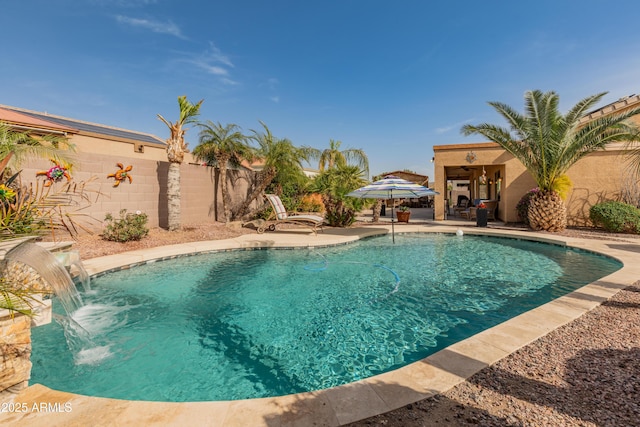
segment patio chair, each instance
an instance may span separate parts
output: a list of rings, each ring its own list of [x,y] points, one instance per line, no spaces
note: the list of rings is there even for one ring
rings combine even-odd
[[[471,206],[465,210],[460,212],[461,217],[463,217],[467,219],[472,220],[476,219],[476,212],[477,208],[473,206]]]
[[[286,210],[279,196],[272,194],[267,194],[265,196],[271,205],[275,214],[275,222],[267,225],[260,226],[257,230],[260,235],[266,230],[275,231],[277,224],[283,223],[298,224],[311,228],[313,232],[317,235],[317,229],[319,226],[322,230],[322,225],[324,222],[324,218],[316,215],[290,215]]]
[[[454,209],[454,215],[461,215],[462,212],[467,210],[468,208],[468,204],[469,200],[467,199],[461,199],[457,206],[454,206],[453,211]]]
[[[495,213],[498,206],[498,202],[495,200],[486,200],[488,201],[484,201],[486,208],[488,212],[488,220],[492,220],[495,221]]]

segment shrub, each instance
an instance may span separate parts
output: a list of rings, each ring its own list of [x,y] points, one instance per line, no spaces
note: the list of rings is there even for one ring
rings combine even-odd
[[[299,206],[299,210],[305,212],[324,212],[324,206],[321,194],[316,193],[312,193],[304,196],[301,201]]]
[[[325,217],[326,222],[331,226],[336,227],[347,227],[354,223],[356,219],[356,210],[350,207],[342,200],[329,194],[324,194],[322,196],[324,204],[326,210]]]
[[[516,205],[516,209],[519,220],[525,224],[525,225],[529,226],[528,214],[528,210],[530,202],[531,197],[536,194],[539,190],[537,187],[528,191],[520,200]]]
[[[109,212],[105,217],[106,224],[102,236],[104,240],[120,242],[136,241],[140,240],[148,234],[149,230],[147,226],[148,218],[146,214],[139,211],[135,214],[127,212],[125,208],[120,211],[120,219],[115,219]]]
[[[94,179],[78,183],[68,182],[60,185],[56,184],[46,187],[37,182],[26,185],[19,184],[17,181],[20,171],[6,180],[0,176],[0,240],[26,236],[36,236],[61,231],[75,237],[80,229],[88,230],[82,223],[81,218],[92,220],[88,215],[78,212],[92,203],[90,193],[100,193],[85,187]]]
[[[635,233],[640,233],[640,209],[628,204],[616,201],[609,201],[593,205],[590,209],[590,219],[596,226],[604,229],[610,232]]]

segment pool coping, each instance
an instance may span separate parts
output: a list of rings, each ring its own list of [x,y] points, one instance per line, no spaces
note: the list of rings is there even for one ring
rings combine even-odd
[[[423,224],[404,224],[396,229],[396,233],[455,233],[460,229],[466,234],[488,235],[538,241],[581,249],[613,257],[624,264],[621,269],[555,300],[520,315],[401,368],[352,383],[327,389],[278,397],[229,401],[197,402],[162,402],[132,401],[86,396],[54,390],[39,384],[32,385],[12,398],[13,407],[27,409],[22,412],[0,413],[0,421],[25,422],[32,426],[79,425],[182,425],[187,424],[217,426],[339,426],[384,413],[449,390],[482,369],[495,363],[515,351],[591,310],[640,278],[640,265],[634,262],[640,249],[640,241],[618,241],[575,238],[507,228],[484,228]],[[144,249],[82,261],[85,269],[92,276],[134,265],[201,252],[272,248],[289,249],[340,245],[355,241],[361,238],[391,232],[388,224],[340,229],[328,229],[315,235],[304,229],[286,229],[264,234],[247,234],[232,239],[198,242]]]

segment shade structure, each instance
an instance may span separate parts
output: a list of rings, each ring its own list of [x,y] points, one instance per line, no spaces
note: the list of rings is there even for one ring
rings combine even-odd
[[[400,178],[392,175],[389,175],[380,180],[374,182],[351,192],[347,196],[359,198],[385,199],[406,198],[417,198],[436,195],[439,193],[429,188]],[[394,219],[394,206],[392,203],[392,239],[395,244]]]

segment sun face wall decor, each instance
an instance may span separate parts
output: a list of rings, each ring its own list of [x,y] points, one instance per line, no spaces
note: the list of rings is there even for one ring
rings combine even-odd
[[[118,187],[122,181],[124,181],[128,179],[129,183],[132,183],[132,178],[129,173],[133,168],[131,164],[125,168],[122,163],[116,163],[119,170],[114,173],[107,176],[109,178],[114,178],[115,180],[113,187]]]
[[[49,187],[54,183],[66,178],[68,182],[72,179],[69,172],[71,167],[71,164],[64,164],[53,159],[49,160],[54,163],[55,166],[51,167],[49,170],[36,172],[36,177],[41,176],[46,176],[46,180],[44,184],[45,187]]]

